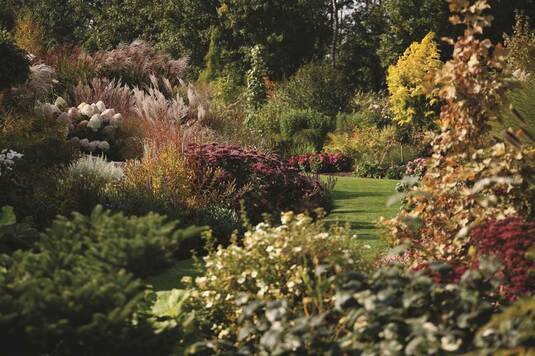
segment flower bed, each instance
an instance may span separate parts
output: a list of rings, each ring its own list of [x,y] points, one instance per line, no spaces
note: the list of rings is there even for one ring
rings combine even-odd
[[[322,173],[349,172],[352,170],[353,160],[352,158],[342,153],[333,153],[323,152],[321,153],[311,153],[292,157],[288,160],[288,164],[305,172]]]

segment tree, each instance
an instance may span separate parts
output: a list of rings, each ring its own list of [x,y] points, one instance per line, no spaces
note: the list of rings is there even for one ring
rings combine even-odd
[[[265,48],[267,68],[275,79],[290,75],[301,65],[315,58],[321,57],[329,43],[331,31],[329,23],[329,1],[317,0],[221,0],[218,9],[219,18],[223,27],[223,38],[227,40],[225,44],[232,55],[228,61],[238,61],[247,54],[248,49],[258,44]]]
[[[426,93],[425,85],[427,78],[432,72],[441,68],[442,64],[437,46],[434,40],[435,34],[431,32],[422,39],[421,43],[415,42],[409,47],[395,65],[390,66],[388,69],[387,79],[388,89],[390,93],[390,102],[393,115],[393,119],[401,125],[410,124],[418,128],[428,128],[433,125],[434,120],[437,116],[432,104],[432,99]]]
[[[385,30],[381,35],[381,40],[378,52],[383,68],[386,68],[395,62],[407,47],[412,43],[421,39],[430,32],[434,32],[439,39],[454,32],[449,22],[448,2],[444,0],[385,0],[382,7],[384,15],[386,19],[386,26]],[[441,46],[442,52],[449,53],[445,48]]]

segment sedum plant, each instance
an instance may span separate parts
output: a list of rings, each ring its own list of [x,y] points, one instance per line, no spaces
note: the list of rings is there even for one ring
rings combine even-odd
[[[362,268],[364,264],[358,251],[358,246],[347,227],[332,226],[327,228],[322,220],[315,222],[310,217],[303,214],[295,215],[292,211],[281,214],[281,225],[277,226],[262,222],[244,234],[243,245],[232,244],[226,248],[220,246],[212,250],[204,259],[205,274],[193,281],[186,279],[192,289],[188,304],[194,309],[202,330],[223,340],[236,341],[239,337],[236,323],[242,316],[241,307],[254,300],[286,299],[288,307],[296,312],[308,314],[322,313],[332,306],[334,289],[332,277],[352,268]]]

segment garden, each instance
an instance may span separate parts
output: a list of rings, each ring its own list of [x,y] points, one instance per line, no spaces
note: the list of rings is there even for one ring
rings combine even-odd
[[[155,1],[3,0],[0,4],[0,350],[1,356],[232,355],[535,355],[535,0],[328,0],[289,1],[269,0],[159,0]]]

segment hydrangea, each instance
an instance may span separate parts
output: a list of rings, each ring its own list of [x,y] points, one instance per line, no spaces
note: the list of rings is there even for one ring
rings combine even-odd
[[[16,160],[21,159],[23,158],[23,154],[17,152],[9,149],[3,149],[0,153],[0,176],[5,175],[8,171],[12,171]]]

